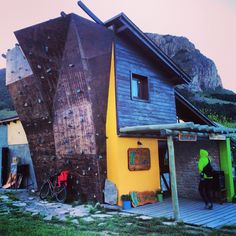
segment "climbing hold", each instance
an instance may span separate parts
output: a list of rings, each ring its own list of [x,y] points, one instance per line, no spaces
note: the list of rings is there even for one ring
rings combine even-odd
[[[49,67],[46,71],[46,73],[50,73],[52,69],[50,68]]]
[[[45,52],[48,53],[48,48],[49,50],[48,46],[45,46]]]
[[[6,55],[4,54],[2,54],[2,57],[6,59]]]
[[[81,91],[80,89],[76,89],[78,90],[76,91],[78,94],[82,92]]]
[[[69,67],[72,67],[70,68],[74,67],[74,64],[69,64]]]
[[[39,65],[37,65],[37,68],[39,69],[43,68]]]

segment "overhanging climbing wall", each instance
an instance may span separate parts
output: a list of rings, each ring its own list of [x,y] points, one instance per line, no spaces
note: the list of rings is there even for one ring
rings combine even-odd
[[[39,186],[53,172],[67,168],[73,170],[71,182],[72,192],[82,194],[86,200],[95,200],[102,201],[102,192],[106,175],[106,139],[105,128],[109,78],[113,33],[104,27],[73,14],[65,16],[15,32],[20,46],[8,51],[7,58],[7,85],[17,112],[27,135],[37,180]]]

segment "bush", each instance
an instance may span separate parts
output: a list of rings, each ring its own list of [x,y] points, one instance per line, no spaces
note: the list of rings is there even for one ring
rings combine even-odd
[[[123,194],[125,195],[121,195],[121,200],[124,201],[130,201],[131,200],[131,196],[128,194]]]

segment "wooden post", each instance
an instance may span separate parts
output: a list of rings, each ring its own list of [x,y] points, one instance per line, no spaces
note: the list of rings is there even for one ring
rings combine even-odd
[[[168,148],[169,156],[169,163],[171,182],[171,186],[172,202],[174,214],[174,217],[176,221],[179,221],[180,219],[179,205],[177,189],[176,176],[175,162],[174,149],[173,138],[172,136],[168,136],[167,139]]]

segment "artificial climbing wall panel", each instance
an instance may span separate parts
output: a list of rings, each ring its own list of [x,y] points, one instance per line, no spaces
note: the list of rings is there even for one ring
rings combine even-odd
[[[106,139],[105,128],[110,67],[113,33],[104,27],[75,15],[72,14],[21,30],[15,33],[19,42],[22,55],[22,63],[17,62],[13,73],[9,70],[8,88],[13,99],[14,104],[26,132],[39,186],[47,175],[54,171],[69,168],[71,172],[70,184],[71,190],[74,194],[80,194],[86,200],[103,200],[102,192],[106,175]],[[15,58],[11,58],[11,50],[7,56],[8,64],[7,69],[13,67]],[[27,69],[25,78],[20,72],[19,66]],[[12,79],[12,73],[16,79]]]

